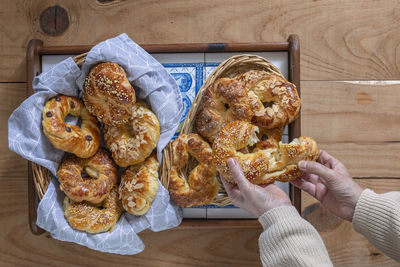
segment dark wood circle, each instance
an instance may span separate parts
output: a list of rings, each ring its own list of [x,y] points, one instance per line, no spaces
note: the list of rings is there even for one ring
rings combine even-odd
[[[47,34],[52,36],[56,36],[60,35],[66,31],[69,26],[69,20],[67,11],[59,5],[57,5],[49,7],[42,12],[40,16],[40,26],[43,32]]]

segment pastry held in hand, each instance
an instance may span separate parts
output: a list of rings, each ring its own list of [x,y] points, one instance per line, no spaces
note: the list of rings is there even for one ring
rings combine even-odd
[[[87,201],[96,204],[100,203],[105,199],[112,188],[118,180],[117,167],[113,162],[108,152],[102,149],[100,149],[93,157],[85,159],[78,158],[72,155],[64,158],[57,172],[58,179],[60,183],[60,189],[71,199],[78,202],[83,201]],[[90,176],[82,179],[82,173],[84,171]]]
[[[102,207],[97,207],[85,202],[76,202],[65,196],[63,204],[64,215],[70,226],[74,229],[87,232],[92,234],[110,231],[113,229],[123,211],[123,209],[119,200],[118,189],[115,185],[102,203]]]
[[[104,130],[104,136],[107,148],[112,152],[113,158],[117,165],[124,167],[131,165],[137,164],[145,160],[150,155],[157,144],[160,134],[160,125],[156,116],[147,106],[144,102],[137,102],[132,109],[132,116],[129,122],[121,126],[113,126],[105,125]]]
[[[96,116],[98,120],[107,125],[120,125],[126,123],[130,119],[132,106],[135,104],[136,100],[135,91],[127,79],[124,69],[116,63],[107,62],[96,65],[92,68],[85,80],[83,94],[83,99],[86,106],[90,113]]]
[[[93,156],[99,148],[100,144],[100,132],[99,125],[95,117],[89,114],[82,101],[78,98],[61,95],[57,95],[46,103],[42,111],[42,121],[43,131],[45,135],[49,140],[53,146],[61,150],[72,153],[81,158],[87,158]],[[64,122],[65,117],[69,114],[81,118],[81,126],[73,125]]]
[[[301,102],[295,86],[280,76],[257,70],[252,70],[232,78],[221,78],[215,81],[211,86],[207,88],[202,99],[200,109],[195,122],[196,126],[197,132],[212,142],[227,123],[237,120],[252,122],[258,126],[266,129],[281,128],[295,120],[299,113]]]
[[[139,216],[146,214],[150,208],[155,197],[159,186],[158,177],[159,162],[158,162],[155,154],[153,154],[140,164],[129,166],[122,175],[119,191],[122,204],[124,209],[131,214]]]
[[[216,178],[217,173],[212,158],[212,151],[210,145],[197,134],[192,133],[187,135],[183,134],[179,135],[171,144],[171,148],[172,158],[168,189],[173,200],[181,207],[189,207],[209,204],[213,201],[218,191],[219,184]],[[178,173],[183,170],[189,162],[189,156],[191,155],[197,160],[198,165],[191,170],[187,181]]]
[[[213,146],[213,153],[217,170],[220,172],[221,176],[231,183],[235,183],[227,165],[228,158],[235,158],[241,166],[245,177],[252,183],[257,184],[268,184],[277,181],[286,182],[300,177],[302,173],[297,166],[297,163],[302,160],[316,160],[320,154],[316,143],[311,137],[301,137],[288,144],[279,143],[279,146],[275,146],[265,149],[260,149],[256,147],[249,154],[244,154],[238,151],[246,147],[250,147],[254,145],[259,141],[257,137],[258,127],[247,122],[239,121],[235,121],[226,125],[215,140]]]

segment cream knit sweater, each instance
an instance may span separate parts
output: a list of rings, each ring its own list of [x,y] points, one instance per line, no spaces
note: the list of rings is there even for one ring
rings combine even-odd
[[[300,216],[296,209],[292,206],[284,206],[270,210],[259,217],[259,221],[262,225],[264,230],[259,239],[260,255],[263,266],[333,266],[325,246],[320,236],[314,227]],[[386,254],[396,260],[400,262],[400,192],[390,192],[383,194],[377,194],[367,188],[362,193],[357,203],[353,219],[353,225],[355,230],[363,235],[372,243]]]

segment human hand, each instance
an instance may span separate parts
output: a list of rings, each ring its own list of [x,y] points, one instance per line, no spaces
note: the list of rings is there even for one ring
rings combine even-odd
[[[356,204],[363,190],[352,178],[346,168],[341,162],[322,150],[320,150],[320,154],[317,162],[307,161],[299,161],[298,167],[305,173],[301,178],[291,181],[293,185],[307,192],[318,200],[327,208],[336,215],[348,221],[352,221]]]
[[[237,161],[231,158],[229,158],[227,163],[233,178],[237,184],[235,185],[228,182],[222,177],[221,180],[229,197],[234,205],[244,209],[258,217],[270,210],[276,207],[283,206],[288,206],[292,205],[290,200],[286,194],[277,186],[272,184],[261,186],[250,183],[244,176],[241,168]]]

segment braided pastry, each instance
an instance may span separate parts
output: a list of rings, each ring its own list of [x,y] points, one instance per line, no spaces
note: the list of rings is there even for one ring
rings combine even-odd
[[[104,136],[107,148],[112,152],[113,159],[119,166],[124,167],[142,162],[150,155],[157,144],[160,134],[160,127],[159,122],[156,116],[147,106],[144,102],[137,102],[132,108],[132,117],[129,123],[118,126],[113,126],[105,125],[104,130]]]
[[[284,126],[294,121],[297,117],[300,110],[301,102],[297,91],[295,85],[287,81],[284,77],[260,71],[249,71],[239,77],[249,90],[248,94],[252,108],[254,111],[254,115],[252,119],[252,123],[260,127],[271,129]]]
[[[240,81],[236,79],[226,78],[220,78],[214,82],[211,86],[206,89],[202,98],[198,114],[197,113],[195,124],[197,131],[200,134],[212,143],[222,128],[228,123],[235,120],[251,121],[251,120],[254,115],[248,96],[246,86]]]
[[[45,135],[49,140],[53,146],[64,151],[72,153],[82,158],[87,158],[93,156],[97,151],[100,145],[100,130],[96,118],[89,114],[82,101],[78,98],[61,95],[57,95],[57,96],[49,100],[45,105],[42,112],[42,121],[43,131]],[[64,122],[65,117],[69,114],[80,117],[81,119],[81,127]]]
[[[212,150],[208,143],[202,139],[199,135],[192,133],[187,135],[183,134],[179,135],[171,144],[172,159],[168,189],[173,200],[181,207],[189,207],[208,204],[212,202],[218,191],[219,184],[216,178],[216,170],[212,160]],[[189,154],[195,158],[199,164],[191,170],[187,181],[179,175],[179,171],[183,169],[189,162]]]
[[[275,148],[279,147],[279,143],[282,139],[282,135],[284,130],[284,127],[281,127],[272,129],[259,128],[259,131],[257,135],[259,141],[255,144],[253,151],[269,149],[270,148]],[[248,148],[247,146],[237,151],[247,154],[248,152],[249,154],[249,147]]]
[[[241,166],[245,176],[251,183],[258,184],[268,184],[277,181],[286,182],[297,178],[301,176],[302,172],[298,169],[297,164],[300,160],[316,160],[320,154],[316,143],[311,137],[301,137],[288,144],[279,143],[279,146],[263,149],[256,148],[247,155],[237,151],[247,146],[252,146],[258,142],[257,133],[259,128],[247,122],[239,121],[235,121],[226,125],[215,140],[213,146],[213,153],[217,169],[223,178],[232,183],[235,183],[231,175],[227,165],[228,158],[235,158]]]
[[[118,188],[114,186],[102,204],[102,208],[94,206],[86,202],[76,202],[65,196],[63,204],[64,215],[71,227],[77,230],[84,231],[93,234],[108,231],[112,231],[115,225],[123,211],[122,207],[119,200],[118,192]]]
[[[57,172],[58,179],[60,183],[60,189],[71,199],[78,202],[83,201],[87,201],[96,204],[101,203],[106,197],[116,182],[118,178],[116,165],[113,162],[106,150],[100,149],[95,155],[87,159],[82,159],[72,155],[64,158]],[[85,171],[90,176],[86,178],[82,178],[82,172]]]
[[[295,86],[280,76],[274,74],[270,74],[264,71],[252,70],[232,78],[221,78],[215,81],[211,86],[206,89],[195,124],[198,133],[205,137],[212,143],[218,134],[226,124],[232,121],[237,120],[252,122],[258,126],[266,129],[270,129],[283,127],[295,120],[298,115],[301,103]]]
[[[120,125],[124,123],[127,123],[131,115],[131,109],[136,101],[135,91],[127,79],[124,69],[116,63],[106,62],[97,65],[92,68],[86,78],[84,85],[83,99],[86,106],[90,113],[96,116],[98,120],[105,124],[112,125]]]
[[[159,164],[154,153],[140,164],[129,166],[123,174],[119,188],[120,198],[121,198],[124,209],[131,214],[139,216],[147,213],[156,195],[159,186],[158,179],[158,172]]]

